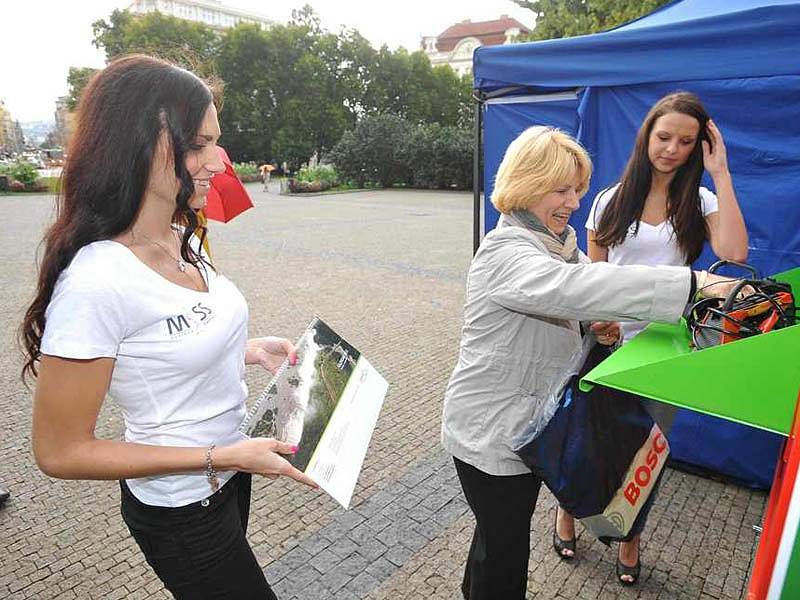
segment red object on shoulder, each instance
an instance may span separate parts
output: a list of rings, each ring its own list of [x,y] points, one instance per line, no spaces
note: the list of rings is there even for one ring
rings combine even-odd
[[[233,166],[226,152],[222,147],[217,147],[225,167],[225,171],[214,175],[211,180],[211,185],[203,211],[208,219],[224,222],[228,222],[254,205],[247,191],[235,173]]]

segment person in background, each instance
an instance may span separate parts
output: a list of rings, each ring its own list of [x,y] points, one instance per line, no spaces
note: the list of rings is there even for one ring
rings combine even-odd
[[[271,171],[275,169],[271,164],[265,163],[260,166],[259,169],[261,175],[263,186],[263,191],[268,191],[270,178],[271,178]]]
[[[122,518],[157,576],[176,598],[275,599],[246,538],[252,473],[272,478],[284,475],[315,488],[313,482],[280,455],[294,453],[298,448],[267,438],[248,439],[237,431],[245,415],[245,365],[259,365],[271,372],[296,356],[293,344],[284,338],[247,338],[248,307],[237,287],[214,267],[202,248],[203,228],[199,228],[196,212],[204,206],[212,177],[224,168],[216,146],[220,133],[212,88],[190,72],[151,57],[135,55],[118,58],[92,78],[83,93],[78,110],[79,118],[65,169],[56,220],[46,234],[35,299],[26,312],[20,334],[27,355],[22,374],[36,376],[31,443],[37,464],[45,474],[62,479],[119,479]],[[93,432],[106,394],[121,407],[125,425],[124,440],[97,439]]]
[[[605,261],[618,265],[689,265],[698,258],[707,240],[718,258],[744,262],[748,253],[748,237],[743,217],[737,201],[727,161],[727,153],[722,135],[696,95],[686,92],[676,92],[663,97],[648,112],[637,134],[633,150],[620,182],[596,195],[586,223],[589,257],[594,261]],[[620,545],[618,557],[618,575],[622,583],[635,584],[639,574],[639,541],[646,519],[641,519],[638,527]],[[559,510],[554,541],[557,550],[565,559],[574,555],[574,519],[563,510]],[[623,344],[645,328],[648,322],[623,322],[622,328]],[[657,411],[658,421],[668,422],[674,411],[649,403],[648,408]],[[712,177],[716,194],[699,184],[704,170]]]
[[[554,128],[531,127],[509,145],[498,171],[491,200],[502,214],[496,228],[486,235],[469,268],[459,355],[445,393],[442,422],[442,445],[453,457],[460,483],[476,522],[461,588],[465,600],[524,600],[526,592],[530,542],[530,526],[541,482],[512,450],[511,440],[541,400],[538,396],[563,376],[573,356],[582,346],[579,321],[594,321],[590,329],[601,343],[611,344],[618,336],[617,320],[625,317],[648,321],[677,322],[688,299],[702,286],[704,295],[727,295],[735,281],[681,267],[618,266],[603,262],[592,263],[578,248],[575,231],[567,224],[588,186],[592,166],[586,151],[573,139]]]

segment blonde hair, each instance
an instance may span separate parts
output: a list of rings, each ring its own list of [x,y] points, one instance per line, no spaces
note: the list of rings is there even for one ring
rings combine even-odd
[[[543,197],[563,185],[574,183],[577,179],[577,192],[580,198],[587,192],[592,170],[591,160],[583,147],[570,136],[553,127],[535,126],[527,129],[512,142],[507,149],[496,175],[491,201],[498,211],[506,213],[516,210],[528,210]]]

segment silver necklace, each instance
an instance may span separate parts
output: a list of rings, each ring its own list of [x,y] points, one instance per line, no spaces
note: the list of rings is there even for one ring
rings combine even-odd
[[[178,269],[183,273],[185,273],[187,268],[187,263],[180,257],[173,254],[166,246],[159,242],[151,238],[144,233],[140,231],[140,235],[148,241],[162,249],[171,259],[175,261]],[[134,238],[135,240],[135,233]]]

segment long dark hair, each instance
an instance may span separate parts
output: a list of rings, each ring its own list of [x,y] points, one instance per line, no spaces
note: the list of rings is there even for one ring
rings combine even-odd
[[[56,219],[43,237],[44,253],[40,266],[35,298],[27,310],[20,328],[19,338],[27,359],[22,370],[22,377],[37,375],[36,364],[40,357],[40,345],[45,326],[45,312],[59,276],[82,247],[95,241],[113,238],[129,228],[138,214],[148,181],[160,132],[167,129],[171,142],[175,172],[180,184],[173,221],[185,226],[180,252],[184,260],[197,266],[203,259],[189,244],[190,237],[197,230],[202,242],[206,229],[198,227],[197,214],[188,206],[195,189],[192,178],[185,165],[185,154],[194,140],[208,107],[214,102],[217,91],[190,72],[158,59],[143,55],[130,55],[116,59],[91,79],[83,93],[77,109],[77,125],[69,145],[59,196],[56,201]]]
[[[677,171],[669,184],[667,202],[667,219],[672,223],[678,245],[686,257],[687,265],[699,257],[708,234],[705,221],[700,206],[699,187],[704,168],[701,140],[711,142],[707,132],[708,114],[697,96],[687,92],[676,92],[663,97],[649,111],[637,134],[634,149],[628,162],[619,185],[596,226],[596,243],[605,248],[623,243],[630,227],[634,224],[634,236],[638,231],[646,199],[650,190],[652,178],[652,166],[648,156],[649,139],[655,122],[662,116],[669,113],[681,113],[696,119],[700,127],[695,146],[687,160]]]

